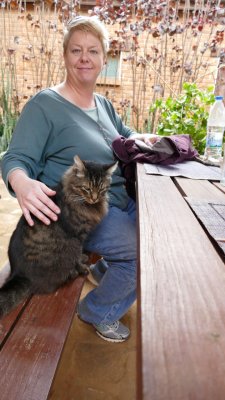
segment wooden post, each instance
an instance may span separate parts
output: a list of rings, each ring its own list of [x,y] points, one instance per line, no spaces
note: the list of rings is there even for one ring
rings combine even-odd
[[[225,99],[225,63],[218,64],[217,75],[215,85],[215,95],[220,95],[224,97]]]

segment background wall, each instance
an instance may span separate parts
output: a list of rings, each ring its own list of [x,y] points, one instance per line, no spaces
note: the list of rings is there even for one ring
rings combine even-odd
[[[107,25],[112,41],[112,49],[111,54],[119,60],[119,79],[105,78],[100,79],[96,90],[112,100],[116,109],[123,117],[126,123],[138,130],[152,130],[149,107],[155,99],[171,95],[175,98],[182,89],[182,83],[186,81],[196,82],[198,86],[204,88],[215,83],[220,51],[224,44],[222,21],[210,22],[203,13],[199,13],[199,7],[188,13],[174,8],[170,12],[171,3],[179,3],[168,1],[170,8],[163,10],[164,14],[155,15],[150,21],[150,10],[146,16],[141,8],[137,7],[132,20],[130,12],[129,21],[118,17],[104,18],[102,8],[98,8],[97,12]],[[0,56],[1,90],[6,96],[11,108],[15,107],[20,110],[29,97],[41,89],[56,84],[64,78],[64,69],[62,55],[63,26],[68,16],[68,10],[63,3],[53,4],[49,2],[27,3],[21,4],[11,1],[0,9]],[[87,14],[90,8],[92,13],[97,10],[93,7],[79,7],[78,14]],[[141,1],[136,3],[147,5],[154,2]],[[151,22],[151,28],[147,28],[143,25]]]

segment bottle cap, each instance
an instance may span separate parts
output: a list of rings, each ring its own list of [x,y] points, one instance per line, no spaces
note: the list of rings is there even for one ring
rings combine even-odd
[[[223,96],[215,96],[215,99],[218,100],[223,100]]]

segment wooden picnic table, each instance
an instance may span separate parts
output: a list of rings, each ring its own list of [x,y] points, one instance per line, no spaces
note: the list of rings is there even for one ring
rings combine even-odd
[[[223,253],[217,245],[207,233],[184,198],[186,196],[201,200],[225,202],[225,186],[204,180],[195,180],[184,178],[175,178],[145,174],[144,165],[137,164],[138,213],[139,217],[139,251],[138,308],[137,381],[137,400],[225,400],[225,269]]]

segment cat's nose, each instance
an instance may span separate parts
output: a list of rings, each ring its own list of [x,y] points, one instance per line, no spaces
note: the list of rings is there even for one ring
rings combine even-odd
[[[91,198],[92,202],[95,203],[98,201],[98,197],[97,193],[92,193]]]
[[[98,201],[98,199],[94,200],[92,199],[90,199],[86,201],[90,204],[96,204]]]

